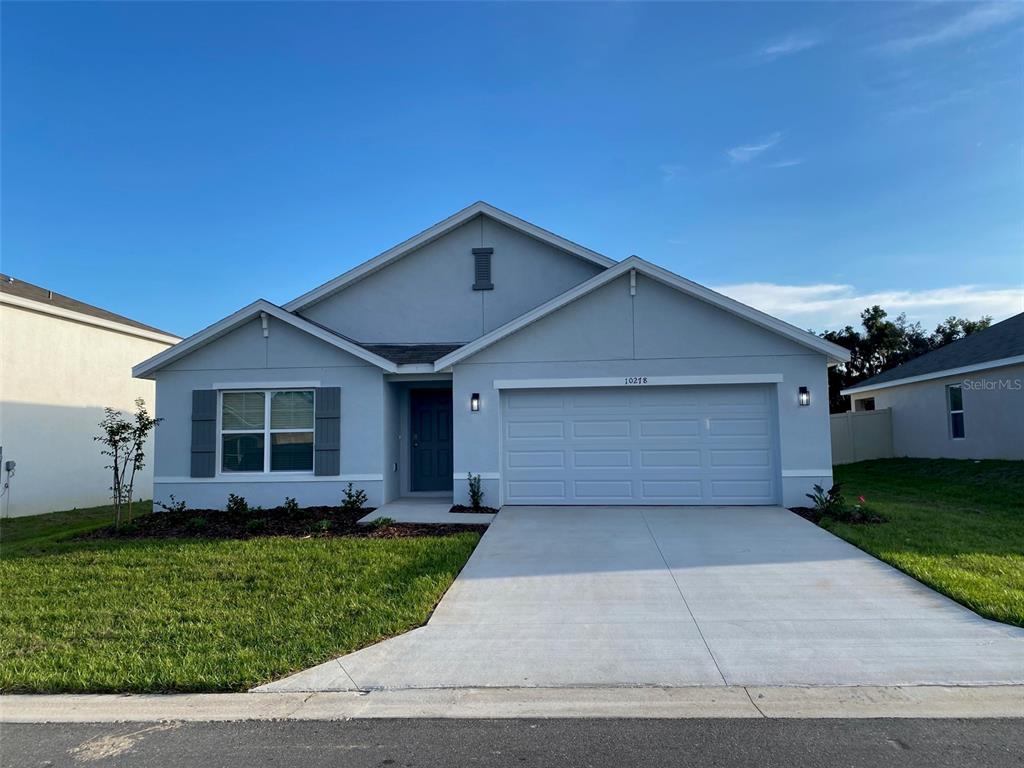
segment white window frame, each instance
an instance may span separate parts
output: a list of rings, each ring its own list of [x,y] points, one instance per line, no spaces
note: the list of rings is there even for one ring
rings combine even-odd
[[[306,387],[284,386],[271,388],[231,388],[218,391],[217,406],[217,415],[216,476],[221,477],[258,477],[271,476],[284,478],[295,477],[309,477],[314,475],[315,463],[315,442],[314,446],[314,467],[309,470],[271,470],[271,455],[272,435],[276,433],[313,433],[315,438],[316,388]],[[236,471],[223,469],[223,441],[224,431],[222,422],[223,412],[223,395],[231,393],[257,393],[264,394],[264,428],[248,430],[236,429],[226,430],[230,434],[260,434],[264,436],[264,446],[263,467],[262,471]],[[271,399],[274,392],[311,392],[313,396],[314,424],[309,428],[271,429]]]
[[[966,424],[965,411],[963,397],[963,387],[959,384],[946,385],[947,422],[950,439],[955,440],[961,440],[966,439]],[[954,435],[953,422],[953,414],[960,413],[963,424],[963,434],[958,437]],[[954,388],[960,390],[961,402],[961,407],[958,409],[954,409],[951,399],[951,392]]]

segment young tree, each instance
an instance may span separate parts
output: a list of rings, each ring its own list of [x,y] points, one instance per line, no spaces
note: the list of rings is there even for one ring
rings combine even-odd
[[[133,487],[136,473],[145,466],[145,443],[151,431],[161,419],[151,417],[142,398],[137,398],[135,402],[136,412],[133,419],[128,418],[120,411],[108,407],[104,409],[105,415],[99,426],[102,432],[93,439],[103,445],[101,453],[109,458],[110,463],[105,466],[113,471],[113,480],[111,488],[115,511],[115,525],[119,528],[122,518],[122,510],[127,507],[128,523],[132,520]]]

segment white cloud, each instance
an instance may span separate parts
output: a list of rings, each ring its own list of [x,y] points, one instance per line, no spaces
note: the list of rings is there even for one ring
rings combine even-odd
[[[745,283],[719,286],[714,290],[803,328],[811,328],[817,331],[840,328],[846,325],[860,326],[859,314],[866,308],[878,304],[893,316],[905,312],[911,321],[920,321],[927,331],[950,315],[964,316],[973,319],[989,314],[997,321],[1024,311],[1024,287],[1001,287],[966,285],[924,290],[894,290],[859,293],[853,286],[846,284],[784,285],[769,283]]]
[[[776,146],[782,139],[782,133],[777,131],[752,144],[736,146],[725,151],[733,163],[746,163],[755,158],[762,153]]]
[[[1024,5],[1014,2],[999,2],[974,6],[969,10],[930,29],[915,34],[889,40],[882,46],[884,50],[894,53],[907,53],[921,48],[938,45],[965,39],[1018,18],[1024,10]]]
[[[800,165],[804,163],[804,158],[792,158],[790,159],[785,159],[770,163],[767,167],[778,169],[791,167]]]
[[[793,33],[782,39],[771,43],[764,46],[757,51],[757,57],[764,61],[771,61],[781,57],[787,56],[802,52],[820,45],[823,41],[821,37],[813,33]]]
[[[663,184],[668,185],[674,184],[681,176],[685,172],[685,167],[680,164],[664,164],[659,167]]]

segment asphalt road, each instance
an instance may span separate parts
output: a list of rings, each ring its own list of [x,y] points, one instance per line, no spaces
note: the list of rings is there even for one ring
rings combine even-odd
[[[388,766],[442,767],[483,766],[490,768],[534,766],[627,768],[631,766],[759,766],[879,767],[885,765],[970,768],[1024,765],[1024,723],[1018,720],[432,720],[391,720],[186,723],[3,725],[0,734],[0,764],[6,768],[46,766],[108,766],[261,768],[265,766],[337,767]]]

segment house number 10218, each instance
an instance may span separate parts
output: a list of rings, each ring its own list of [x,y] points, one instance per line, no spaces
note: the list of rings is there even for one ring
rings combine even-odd
[[[637,376],[633,377],[625,377],[625,385],[644,385],[648,383],[648,378],[645,376]]]

